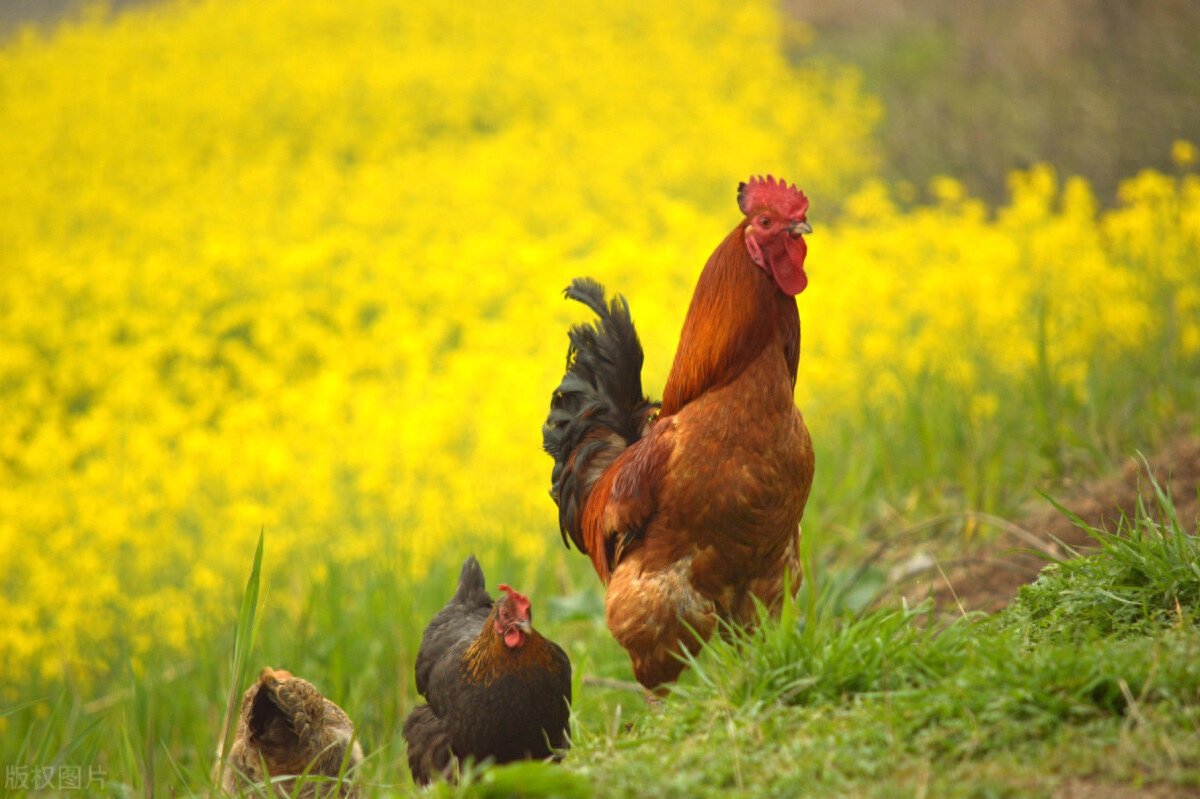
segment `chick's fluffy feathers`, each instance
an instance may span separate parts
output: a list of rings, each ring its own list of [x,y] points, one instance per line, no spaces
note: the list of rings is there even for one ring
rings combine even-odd
[[[351,797],[359,795],[353,784],[354,770],[364,758],[361,746],[354,738],[353,724],[339,706],[322,696],[312,684],[283,670],[263,668],[257,682],[244,693],[235,741],[230,750],[221,788],[227,793],[236,795],[240,785],[243,791],[270,778],[308,773],[297,796],[303,799],[338,796]],[[275,782],[276,795],[292,797],[296,780]]]

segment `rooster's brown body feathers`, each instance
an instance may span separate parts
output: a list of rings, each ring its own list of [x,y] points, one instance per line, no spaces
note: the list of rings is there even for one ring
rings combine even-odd
[[[698,281],[657,418],[640,388],[641,350],[623,297],[606,304],[602,287],[590,280],[576,280],[566,293],[597,311],[599,322],[572,328],[567,373],[553,397],[544,433],[545,448],[556,458],[552,493],[559,504],[562,532],[590,557],[600,578],[608,586],[606,613],[609,629],[631,656],[636,677],[648,689],[676,680],[682,668],[681,649],[695,653],[723,619],[750,628],[757,620],[755,598],[776,611],[783,598],[784,572],[791,571],[793,589],[800,585],[799,526],[813,477],[814,459],[810,436],[793,398],[800,352],[800,326],[795,298],[779,285],[804,286],[802,251],[795,270],[781,278],[770,271],[771,259],[792,255],[800,234],[777,246],[768,221],[758,230],[755,206],[712,255]],[[777,229],[808,231],[802,212],[780,220]]]

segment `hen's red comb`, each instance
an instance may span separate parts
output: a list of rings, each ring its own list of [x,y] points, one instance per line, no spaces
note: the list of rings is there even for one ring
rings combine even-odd
[[[769,174],[765,179],[761,176],[750,178],[749,182],[740,183],[738,189],[738,205],[743,214],[749,215],[754,209],[764,207],[774,211],[784,218],[792,218],[807,211],[809,203],[804,193],[793,185],[789,187],[786,180],[777,181]]]
[[[524,595],[514,590],[508,584],[499,584],[498,589],[508,594],[505,600],[512,604],[516,609],[519,618],[528,618],[531,604],[528,598]]]

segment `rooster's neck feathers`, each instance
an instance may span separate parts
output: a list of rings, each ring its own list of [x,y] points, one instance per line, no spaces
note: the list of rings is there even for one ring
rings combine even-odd
[[[743,230],[740,223],[713,252],[699,278],[684,324],[679,346],[664,391],[661,416],[673,415],[689,402],[711,389],[732,381],[768,345],[779,341],[788,364],[794,386],[798,366],[799,346],[799,320],[795,299],[781,292],[770,275],[754,263],[746,249]]]

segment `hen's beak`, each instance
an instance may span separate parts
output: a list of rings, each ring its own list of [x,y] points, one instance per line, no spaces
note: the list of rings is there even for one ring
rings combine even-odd
[[[789,230],[793,236],[804,234],[812,234],[812,226],[806,221],[801,221],[789,226]]]
[[[530,620],[526,619],[527,620],[519,620],[513,623],[513,627],[527,634],[532,633],[532,626]]]

